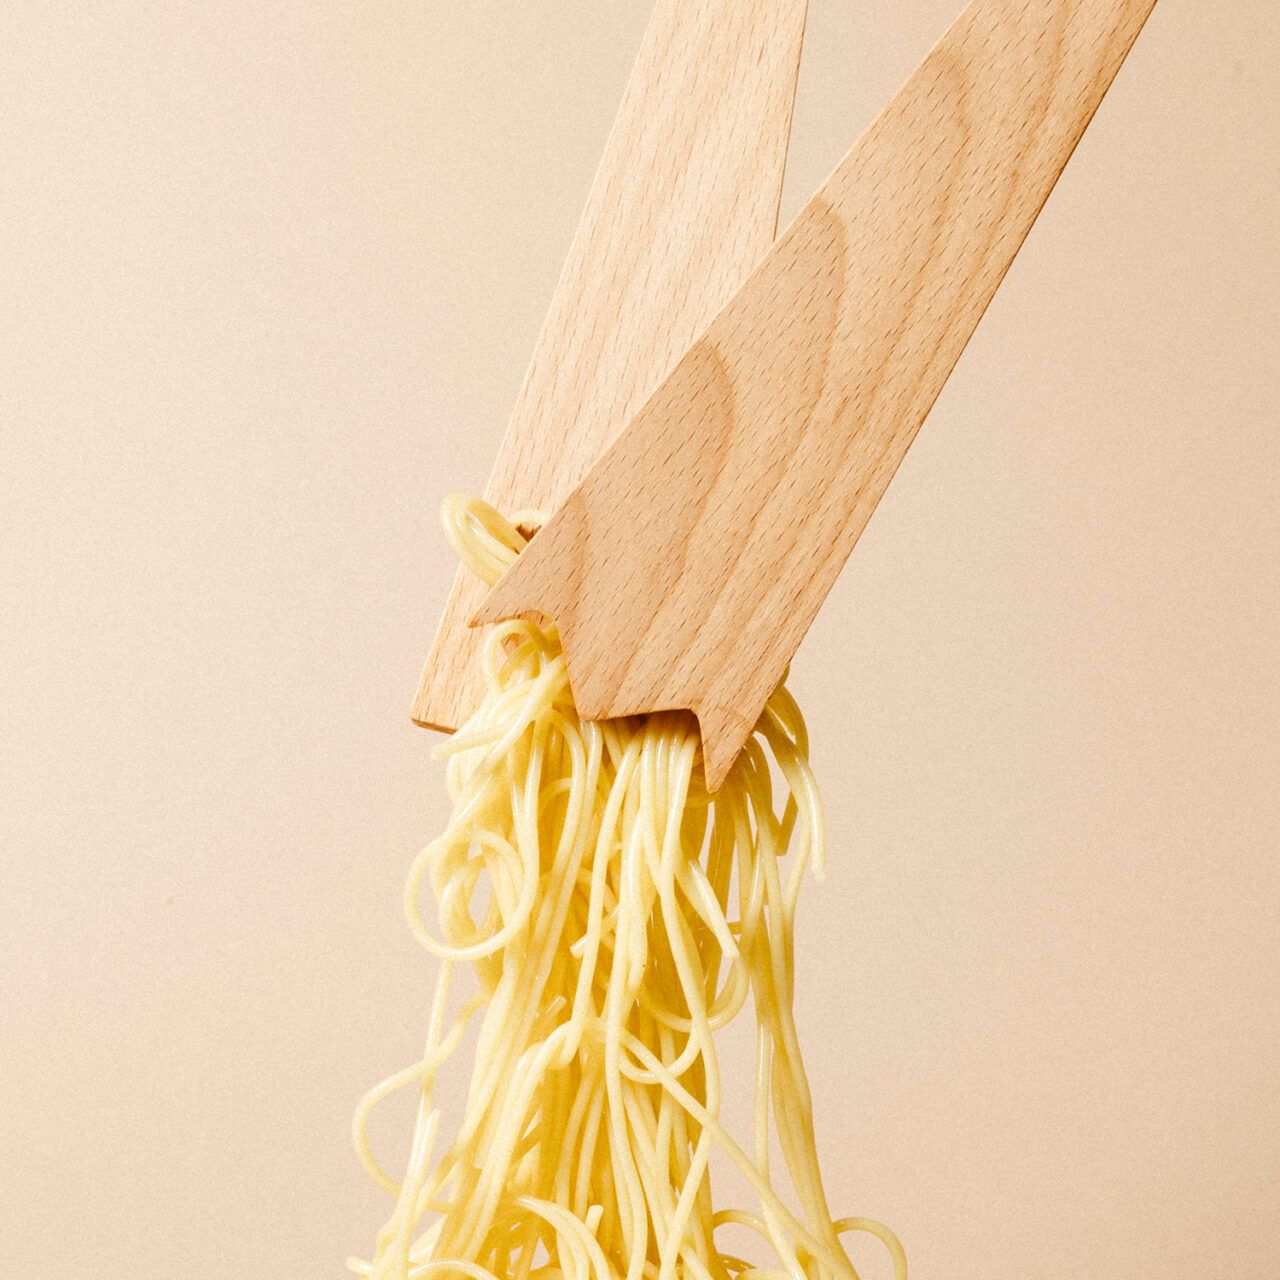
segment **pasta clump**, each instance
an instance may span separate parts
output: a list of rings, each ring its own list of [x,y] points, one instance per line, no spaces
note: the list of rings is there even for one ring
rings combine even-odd
[[[791,695],[780,685],[726,781],[714,796],[704,789],[696,724],[682,712],[591,723],[577,716],[555,628],[513,620],[493,629],[485,653],[486,696],[478,710],[442,748],[453,809],[446,831],[419,854],[408,875],[404,903],[411,930],[441,965],[422,1058],[366,1094],[355,1117],[356,1147],[369,1174],[396,1202],[370,1261],[351,1260],[353,1271],[378,1280],[409,1280],[447,1274],[497,1280],[858,1280],[839,1238],[846,1231],[870,1231],[888,1248],[898,1280],[907,1277],[902,1247],[888,1228],[867,1219],[831,1219],[816,1157],[810,1095],[793,1020],[793,930],[799,886],[808,867],[822,868],[823,826],[802,717]],[[486,583],[494,582],[524,547],[532,514],[505,519],[485,503],[457,495],[443,507],[446,530],[463,563]],[[742,1147],[723,1127],[715,1035],[751,1002],[758,1023],[753,1138]],[[380,1100],[403,1087],[417,1092],[417,1117],[405,1173],[397,1180],[379,1164],[366,1137],[367,1117]],[[437,1075],[477,1018],[475,1057],[464,1113],[444,1145],[433,1095]],[[708,1161],[717,1147],[737,1166],[758,1199],[753,1211],[714,1207]],[[772,1256],[767,1265],[746,1262],[716,1246],[715,1232],[729,1223],[752,1230]],[[770,1140],[777,1140],[793,1192],[790,1204],[773,1188]],[[478,995],[456,1001],[455,976],[466,966],[476,975]],[[435,931],[421,917],[421,900],[428,884],[439,909]]]

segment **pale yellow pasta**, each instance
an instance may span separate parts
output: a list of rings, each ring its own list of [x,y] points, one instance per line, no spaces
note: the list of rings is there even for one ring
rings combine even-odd
[[[669,713],[592,724],[577,717],[555,629],[515,620],[494,629],[485,654],[487,697],[472,718],[442,747],[453,811],[448,828],[415,859],[406,884],[405,909],[415,936],[441,963],[422,1059],[371,1090],[355,1114],[355,1145],[372,1178],[396,1200],[370,1260],[349,1263],[358,1274],[388,1280],[450,1275],[499,1280],[857,1280],[839,1235],[866,1231],[885,1243],[898,1280],[907,1276],[902,1246],[886,1227],[864,1218],[831,1219],[815,1152],[811,1102],[793,1019],[793,929],[798,891],[807,867],[821,867],[823,828],[802,716],[785,687],[774,692],[745,751],[715,797],[703,785],[696,727],[689,716]],[[446,530],[463,563],[486,582],[495,581],[526,543],[516,526],[537,526],[532,512],[506,519],[478,500],[456,496],[443,507]],[[754,1133],[742,1146],[724,1130],[715,1034],[751,1002],[757,1021]],[[417,1091],[417,1117],[405,1171],[398,1179],[378,1164],[364,1131],[371,1108],[401,1087]],[[468,1097],[447,1144],[438,1151],[442,1118],[432,1102],[436,1077],[474,1017],[480,1020]],[[757,1197],[755,1210],[714,1209],[708,1160],[717,1147],[737,1166]],[[753,1232],[770,1257],[750,1263],[720,1249],[714,1232],[729,1223]],[[461,965],[474,971],[481,994],[460,1004],[452,999],[453,977]],[[790,1191],[776,1190],[768,1157],[773,1140],[783,1155]],[[438,906],[433,927],[420,914],[428,885]]]

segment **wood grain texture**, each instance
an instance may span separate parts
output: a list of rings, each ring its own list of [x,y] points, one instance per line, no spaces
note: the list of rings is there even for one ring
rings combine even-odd
[[[658,0],[485,495],[501,510],[555,510],[769,249],[774,237],[808,0]],[[484,595],[476,581],[460,573],[446,603],[411,711],[416,722],[443,729],[456,729],[480,700],[479,638],[465,623]]]
[[[540,612],[558,621],[578,706],[591,718],[676,708],[691,708],[700,721],[709,783],[718,786],[784,671],[1154,5],[1154,0],[974,0],[803,211],[757,270],[487,598],[476,621]]]

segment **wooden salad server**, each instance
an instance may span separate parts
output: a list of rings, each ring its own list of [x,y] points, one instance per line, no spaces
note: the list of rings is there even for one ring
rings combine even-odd
[[[774,238],[808,0],[658,0],[647,30],[485,495],[502,511],[555,509],[638,410],[768,250]],[[483,598],[483,586],[461,573],[452,587],[411,711],[416,722],[450,731],[460,725],[481,700],[480,636],[465,624]]]
[[[578,708],[589,719],[687,707],[699,718],[707,783],[717,789],[747,737],[1154,5],[1154,0],[974,0],[716,318],[474,613],[476,624],[531,613],[557,621]]]

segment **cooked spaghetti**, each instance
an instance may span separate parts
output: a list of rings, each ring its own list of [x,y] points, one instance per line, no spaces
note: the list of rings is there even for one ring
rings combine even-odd
[[[390,1280],[442,1275],[502,1280],[857,1280],[839,1237],[846,1231],[871,1232],[888,1248],[898,1280],[907,1276],[903,1249],[888,1228],[864,1218],[831,1219],[816,1157],[810,1096],[793,1020],[793,927],[799,888],[807,867],[821,868],[824,828],[801,715],[789,692],[779,687],[721,790],[709,796],[703,784],[697,731],[691,717],[674,712],[603,722],[582,721],[575,711],[556,631],[524,620],[495,627],[485,652],[487,692],[481,707],[443,747],[454,810],[446,831],[416,858],[407,880],[404,906],[414,935],[441,963],[423,1056],[367,1094],[355,1116],[356,1147],[372,1178],[396,1200],[371,1260],[349,1263],[358,1274]],[[507,520],[482,502],[457,496],[444,504],[445,528],[464,565],[490,584],[523,548],[529,515]],[[758,1022],[753,1136],[742,1146],[723,1127],[715,1035],[751,1002]],[[417,1092],[417,1116],[406,1169],[398,1180],[375,1158],[366,1136],[366,1120],[379,1101],[403,1087]],[[436,1075],[478,1018],[474,1065],[464,1112],[444,1145],[433,1097]],[[714,1207],[708,1161],[717,1147],[737,1166],[757,1198],[753,1211]],[[771,1257],[748,1263],[717,1245],[716,1230],[730,1224],[751,1229]],[[775,1139],[791,1185],[790,1203],[774,1186],[769,1147]],[[458,1002],[453,979],[464,965],[474,971],[480,993]],[[434,932],[420,912],[427,884],[439,909]]]

